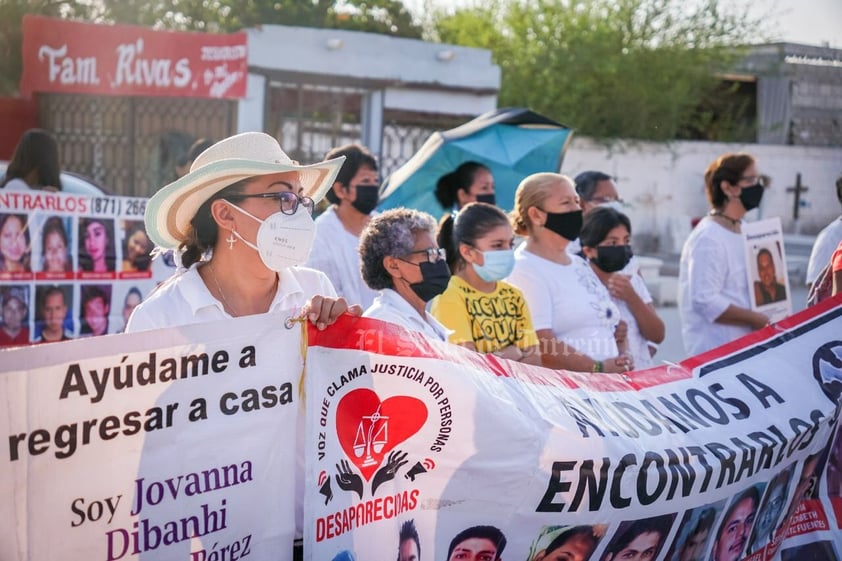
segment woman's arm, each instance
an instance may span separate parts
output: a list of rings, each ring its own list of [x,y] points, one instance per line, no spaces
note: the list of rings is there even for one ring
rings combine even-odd
[[[555,369],[561,369],[580,372],[609,372],[620,373],[625,372],[633,367],[630,358],[623,355],[603,361],[597,361],[564,342],[556,339],[551,329],[543,329],[536,332],[539,342],[540,354],[543,366]]]
[[[729,325],[747,326],[754,330],[757,330],[769,325],[769,319],[761,313],[737,306],[732,304],[728,306],[724,312],[714,320],[717,323]]]
[[[657,314],[654,305],[650,302],[645,302],[636,289],[634,283],[643,282],[642,278],[636,281],[627,275],[617,273],[610,276],[606,285],[611,295],[624,301],[633,315],[639,330],[644,339],[659,344],[665,339],[665,324]]]
[[[542,361],[538,345],[531,346],[524,349],[522,349],[515,344],[513,344],[492,353],[496,356],[509,360],[540,366],[542,365]]]
[[[768,325],[768,318],[762,314],[737,305],[721,294],[732,273],[728,270],[725,247],[706,239],[706,243],[699,243],[694,249],[689,259],[689,291],[694,309],[709,322],[729,325],[746,326],[756,330]]]

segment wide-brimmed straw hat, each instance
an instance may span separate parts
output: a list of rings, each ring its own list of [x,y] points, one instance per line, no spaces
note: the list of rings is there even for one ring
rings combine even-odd
[[[303,194],[318,203],[331,187],[344,161],[344,157],[309,165],[299,165],[290,159],[273,136],[260,132],[247,132],[221,140],[204,151],[195,159],[188,174],[164,187],[151,197],[146,207],[145,220],[148,235],[157,246],[168,249],[174,249],[187,239],[191,221],[202,204],[227,186],[250,177],[293,171],[298,171]]]

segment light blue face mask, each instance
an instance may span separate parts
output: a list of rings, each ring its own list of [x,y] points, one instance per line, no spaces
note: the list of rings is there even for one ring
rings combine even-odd
[[[618,200],[611,200],[613,201],[604,202],[599,204],[600,207],[605,207],[610,208],[618,212],[625,212],[627,206],[622,202]]]
[[[514,250],[499,250],[482,252],[484,265],[472,264],[475,271],[481,279],[487,282],[495,282],[504,279],[510,275],[515,265]]]

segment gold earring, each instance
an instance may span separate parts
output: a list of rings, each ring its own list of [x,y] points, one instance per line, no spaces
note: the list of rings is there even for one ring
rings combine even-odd
[[[229,250],[232,250],[234,245],[237,241],[237,239],[234,235],[234,230],[232,229],[229,234],[225,241],[228,243]]]

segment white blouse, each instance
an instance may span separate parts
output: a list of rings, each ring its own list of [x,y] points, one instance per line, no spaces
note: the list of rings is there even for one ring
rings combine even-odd
[[[683,246],[680,262],[678,303],[685,349],[691,357],[734,340],[750,332],[749,326],[728,325],[714,322],[731,305],[749,309],[751,307],[743,235],[728,230],[707,216],[696,226]]]

